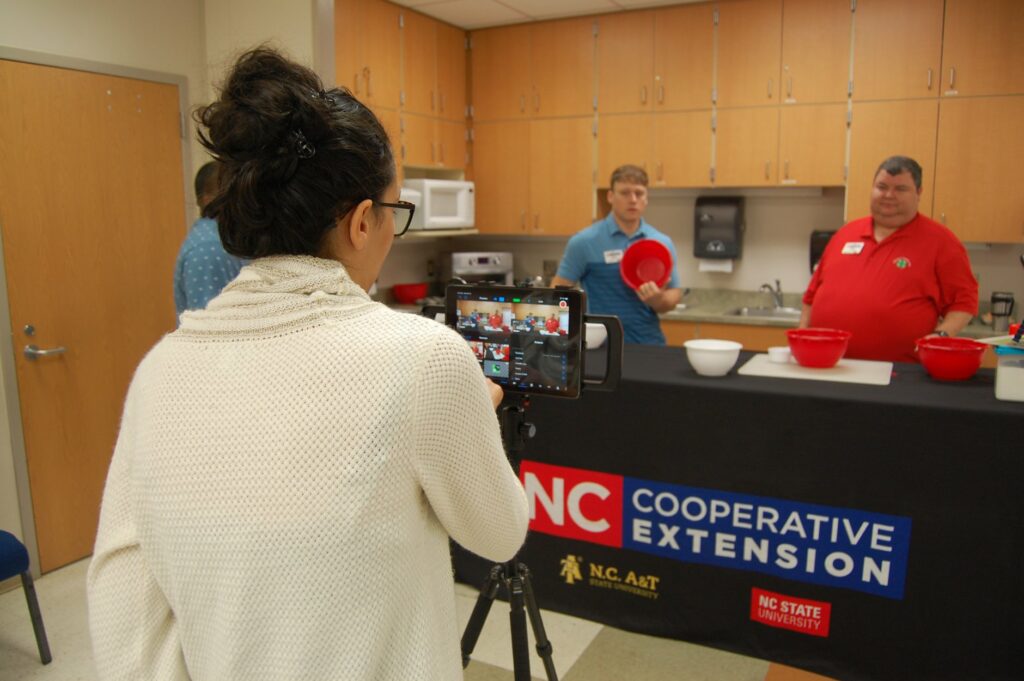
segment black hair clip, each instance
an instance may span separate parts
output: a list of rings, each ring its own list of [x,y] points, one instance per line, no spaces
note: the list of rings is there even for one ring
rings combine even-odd
[[[308,141],[301,131],[297,129],[292,131],[292,136],[294,140],[296,154],[301,159],[307,159],[312,158],[315,154],[315,149]]]

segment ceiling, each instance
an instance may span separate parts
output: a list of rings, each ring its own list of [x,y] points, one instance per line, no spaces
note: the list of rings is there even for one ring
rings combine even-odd
[[[502,25],[583,15],[605,13],[659,6],[684,4],[703,0],[391,0],[396,4],[411,8],[442,21],[467,30]]]

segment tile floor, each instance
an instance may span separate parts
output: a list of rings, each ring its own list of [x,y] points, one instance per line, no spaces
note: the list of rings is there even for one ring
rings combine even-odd
[[[820,676],[763,661],[692,644],[630,633],[549,611],[542,611],[543,624],[554,647],[553,659],[561,681],[647,681],[684,679],[688,681],[831,681]],[[51,665],[40,665],[22,588],[18,587],[0,594],[0,681],[95,681],[87,626],[85,589],[86,559],[41,577],[35,582],[53,656]],[[464,677],[468,681],[513,681],[507,603],[495,601]],[[463,625],[468,618],[477,597],[475,589],[457,584],[458,612]],[[531,668],[534,678],[545,679],[542,661],[533,653]]]

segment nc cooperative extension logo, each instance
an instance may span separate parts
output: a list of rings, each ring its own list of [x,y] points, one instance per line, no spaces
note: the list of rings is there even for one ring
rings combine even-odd
[[[805,582],[860,591],[894,599],[903,599],[911,526],[910,518],[655,482],[587,470],[549,465],[524,459],[519,470],[529,501],[532,531],[663,556],[678,561],[753,571]]]

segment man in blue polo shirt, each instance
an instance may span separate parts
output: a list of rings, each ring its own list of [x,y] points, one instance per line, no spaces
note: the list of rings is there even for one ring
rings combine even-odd
[[[609,215],[571,237],[551,286],[576,286],[579,282],[587,295],[589,312],[618,316],[622,321],[626,343],[666,344],[657,314],[672,310],[680,302],[682,295],[676,264],[676,253],[672,240],[642,219],[648,203],[648,176],[642,168],[634,165],[622,165],[612,173],[607,199],[611,207]],[[640,239],[654,239],[665,245],[672,255],[671,277],[663,289],[650,280],[634,291],[623,282],[619,270],[619,263],[626,249]]]

